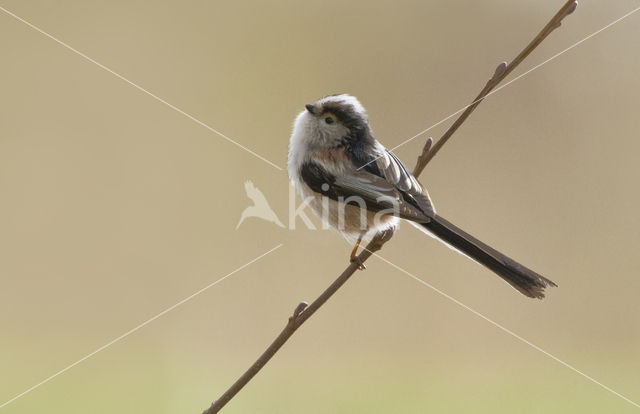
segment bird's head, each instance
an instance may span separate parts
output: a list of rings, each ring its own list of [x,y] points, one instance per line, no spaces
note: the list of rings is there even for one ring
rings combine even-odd
[[[347,141],[360,139],[365,135],[371,135],[365,110],[356,97],[344,94],[326,96],[312,104],[305,105],[305,110],[300,113],[296,119],[294,126],[294,134],[306,144],[310,146],[323,146],[334,147],[343,144]]]

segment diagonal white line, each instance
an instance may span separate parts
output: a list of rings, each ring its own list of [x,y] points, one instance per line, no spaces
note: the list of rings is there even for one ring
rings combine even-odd
[[[503,85],[494,89],[484,97],[474,101],[465,106],[436,123],[409,138],[388,150],[392,151],[408,143],[457,115],[464,111],[469,107],[499,91],[551,61],[581,44],[591,38],[637,12],[640,8],[638,7],[596,31],[586,37],[531,68]],[[358,168],[360,169],[373,162],[377,159],[377,158]]]
[[[640,409],[640,405],[581,371],[548,352],[524,338],[498,323],[492,320],[470,307],[432,285],[426,282],[404,269],[398,266],[376,253],[373,253],[373,255],[418,282],[428,287],[437,293],[453,302],[463,308],[469,311],[510,335],[540,352],[585,378],[613,394]]]
[[[110,73],[137,89],[193,121],[212,132],[218,135],[226,140],[279,170],[283,170],[282,168],[248,148],[225,135],[221,132],[217,130],[161,98],[144,88],[126,78],[108,67],[95,60],[55,37],[29,22],[1,6],[0,10],[35,30],[69,50],[73,52],[104,70]]]
[[[119,341],[142,328],[157,319],[188,301],[243,269],[283,246],[283,244],[280,244],[248,262],[217,280],[204,287],[173,305],[112,340],[52,375],[22,392],[0,405],[0,408],[2,408],[46,383],[100,352]]]

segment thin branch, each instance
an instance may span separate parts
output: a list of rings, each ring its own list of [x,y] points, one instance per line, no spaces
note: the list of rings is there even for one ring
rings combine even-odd
[[[381,249],[393,236],[393,230],[388,230],[374,236],[363,251],[357,256],[357,260],[351,263],[333,283],[314,301],[309,305],[305,302],[299,303],[290,317],[286,325],[278,336],[264,352],[230,388],[206,410],[202,414],[211,414],[219,412],[267,363],[296,331],[305,322],[344,284],[373,253]],[[569,0],[565,4],[528,46],[509,64],[504,63],[499,64],[494,74],[476,98],[436,143],[432,146],[433,142],[432,138],[428,138],[419,157],[413,172],[414,177],[418,177],[428,163],[490,91],[497,85],[549,35],[553,30],[560,26],[562,19],[574,11],[577,6],[577,1]]]
[[[431,148],[433,143],[433,137],[428,137],[424,145],[423,149],[418,159],[413,171],[413,176],[417,177],[421,174],[424,169],[429,161],[427,157],[430,153]]]
[[[561,25],[562,20],[577,9],[578,2],[573,0],[568,0],[530,43],[515,57],[511,63],[502,62],[497,66],[493,75],[488,81],[481,91],[456,120],[433,146],[422,153],[419,158],[415,170],[421,172],[428,163],[444,145],[447,141],[460,126],[490,92],[496,86],[518,66],[548,35]]]
[[[370,241],[366,247],[358,256],[358,260],[352,262],[334,282],[313,302],[308,307],[306,302],[299,303],[290,317],[286,325],[279,335],[246,372],[217,400],[207,409],[202,414],[209,414],[216,413],[244,387],[262,368],[275,354],[303,323],[311,317],[359,268],[360,263],[364,263],[373,253],[381,249],[383,245],[393,236],[393,230],[389,230],[378,234]]]

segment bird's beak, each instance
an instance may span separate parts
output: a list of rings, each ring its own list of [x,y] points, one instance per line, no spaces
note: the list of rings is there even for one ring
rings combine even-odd
[[[306,104],[305,107],[308,111],[310,113],[313,115],[315,115],[315,108],[313,104]]]

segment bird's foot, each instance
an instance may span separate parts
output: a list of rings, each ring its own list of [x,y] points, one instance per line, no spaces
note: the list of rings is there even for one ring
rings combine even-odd
[[[360,270],[364,270],[367,268],[366,267],[362,261],[357,255],[357,252],[362,239],[362,234],[357,240],[354,247],[351,252],[350,257],[350,262],[353,263],[358,263],[358,269]]]

